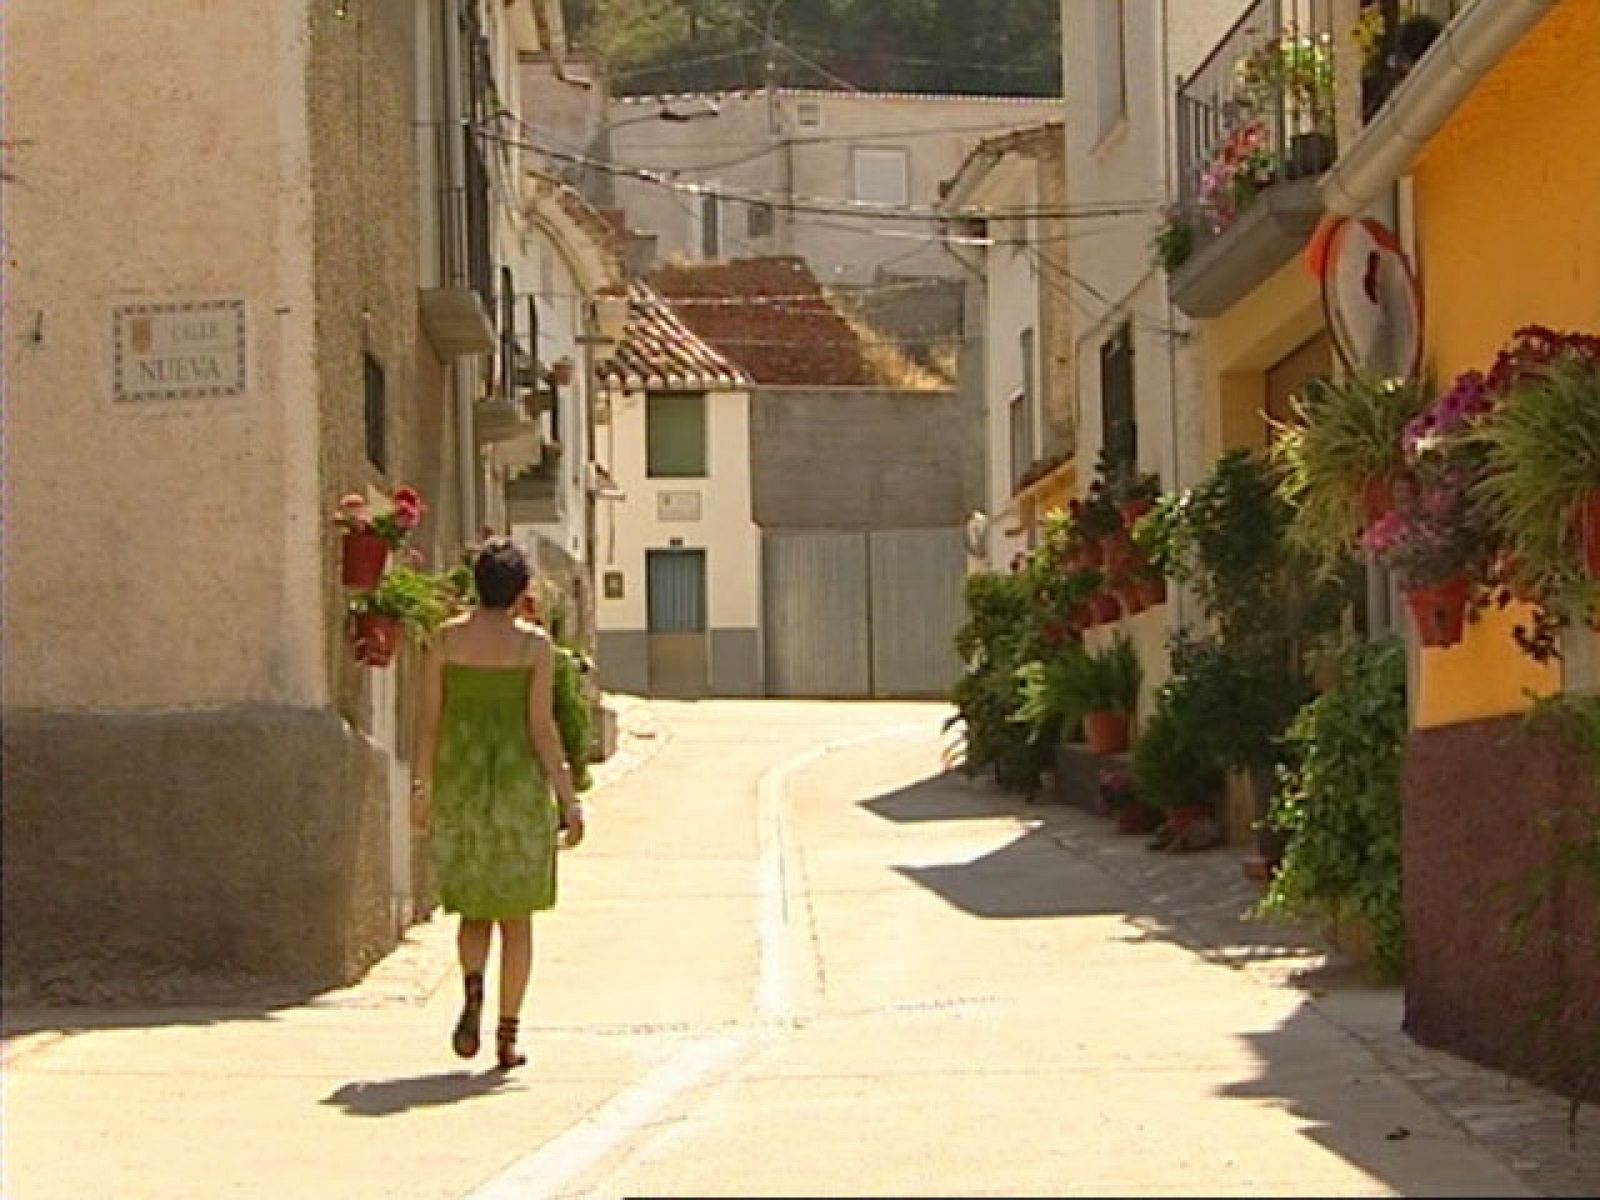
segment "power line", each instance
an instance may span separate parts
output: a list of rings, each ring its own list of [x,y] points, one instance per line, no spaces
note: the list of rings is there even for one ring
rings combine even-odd
[[[534,142],[514,139],[479,128],[475,131],[480,137],[540,153],[553,159],[695,195],[708,195],[732,202],[781,210],[874,220],[950,222],[964,220],[1017,220],[1027,217],[1071,219],[1144,214],[1155,210],[1156,205],[1106,205],[1060,208],[961,209],[948,212],[921,207],[880,205],[834,197],[789,196],[767,192],[734,190],[720,186],[681,182],[649,168],[622,165],[554,149]],[[946,239],[977,245],[993,244],[990,239],[948,234]]]

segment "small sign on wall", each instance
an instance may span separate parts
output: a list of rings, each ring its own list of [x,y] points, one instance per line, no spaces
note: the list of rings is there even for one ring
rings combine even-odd
[[[701,520],[702,514],[701,495],[700,491],[663,491],[658,494],[658,521],[692,522]]]
[[[113,308],[113,398],[120,402],[132,402],[218,398],[239,395],[246,390],[247,377],[245,300],[241,299],[124,305]]]
[[[615,570],[607,570],[603,576],[603,594],[606,599],[623,599],[625,593],[624,572]]]

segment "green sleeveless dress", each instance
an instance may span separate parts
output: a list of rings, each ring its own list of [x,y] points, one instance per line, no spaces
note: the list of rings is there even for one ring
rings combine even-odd
[[[489,668],[447,663],[432,792],[432,861],[445,909],[470,919],[510,919],[553,907],[556,899],[556,851],[559,822],[558,808],[541,770],[528,733],[529,667]]]

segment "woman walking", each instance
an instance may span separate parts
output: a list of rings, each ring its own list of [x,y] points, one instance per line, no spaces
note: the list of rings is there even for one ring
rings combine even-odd
[[[570,847],[584,837],[584,818],[553,717],[552,686],[555,647],[543,630],[518,618],[514,610],[532,580],[528,563],[510,538],[498,537],[486,542],[473,564],[479,605],[441,628],[424,665],[417,734],[413,818],[431,832],[432,859],[445,910],[461,915],[458,943],[465,992],[463,1008],[451,1039],[456,1054],[467,1059],[479,1052],[485,970],[496,925],[502,940],[496,1058],[501,1070],[521,1065],[527,1060],[517,1050],[518,1023],[532,963],[531,913],[555,906],[557,840],[563,828]]]

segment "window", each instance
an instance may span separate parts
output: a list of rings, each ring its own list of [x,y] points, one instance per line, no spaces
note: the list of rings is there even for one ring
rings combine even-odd
[[[1108,466],[1114,470],[1132,472],[1137,461],[1137,442],[1134,393],[1134,355],[1131,326],[1125,324],[1100,347],[1100,376],[1102,431],[1102,447]]]
[[[907,204],[909,195],[907,152],[902,149],[883,149],[855,148],[852,152],[854,199],[859,202],[877,205],[899,207]]]
[[[713,192],[703,192],[700,196],[699,225],[701,258],[708,260],[720,259],[722,255],[721,196]]]
[[[751,203],[746,206],[747,216],[747,234],[752,237],[767,237],[773,234],[775,221],[773,206],[765,203]]]
[[[383,366],[369,354],[364,357],[364,420],[366,453],[369,460],[379,471],[387,471],[386,383]]]
[[[1037,364],[1035,332],[1031,327],[1020,332],[1019,347],[1021,359],[1021,373],[1023,392],[1028,402],[1030,413],[1037,407]]]
[[[801,101],[798,106],[798,125],[803,128],[819,128],[822,123],[822,117],[820,103],[816,101]]]
[[[1022,480],[1034,458],[1032,441],[1032,423],[1027,396],[1020,392],[1013,396],[1009,404],[1010,472],[1012,492],[1020,490]]]
[[[1126,61],[1126,26],[1123,0],[1094,0],[1094,42],[1096,62],[1096,100],[1098,116],[1098,138],[1104,138],[1127,113]]]
[[[647,475],[652,478],[704,478],[707,474],[706,400],[703,393],[661,393],[648,396],[646,417]]]

